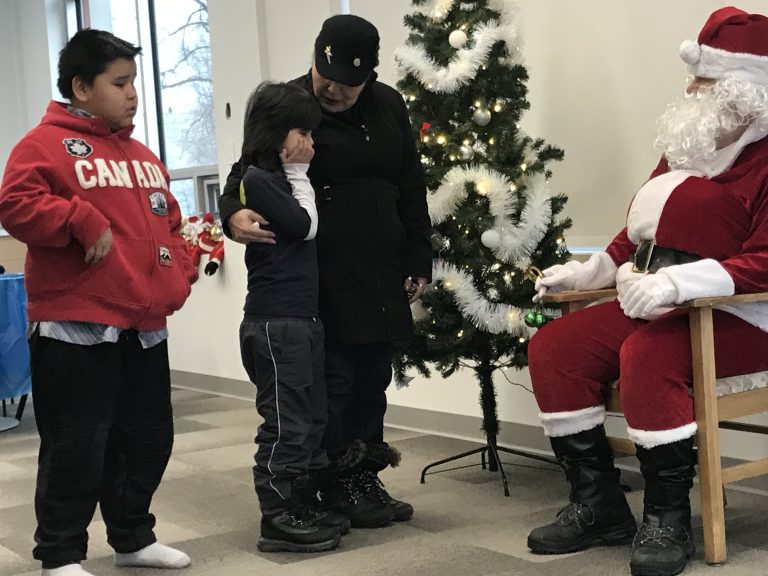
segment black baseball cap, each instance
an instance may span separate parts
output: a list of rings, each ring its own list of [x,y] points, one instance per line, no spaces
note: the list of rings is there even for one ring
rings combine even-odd
[[[336,15],[325,20],[315,43],[315,68],[321,76],[338,83],[351,86],[358,86],[364,83],[378,64],[379,36],[375,26],[363,18],[353,15]]]

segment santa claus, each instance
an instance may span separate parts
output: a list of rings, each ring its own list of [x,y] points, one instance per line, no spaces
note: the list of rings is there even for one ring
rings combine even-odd
[[[550,267],[536,283],[538,293],[568,289],[592,289],[617,286],[618,300],[590,307],[544,326],[533,338],[528,349],[530,372],[544,430],[571,483],[571,502],[561,511],[556,522],[531,531],[527,543],[534,553],[568,553],[597,544],[634,544],[630,564],[632,575],[671,575],[681,573],[693,551],[689,492],[694,474],[693,438],[696,432],[691,394],[692,374],[687,313],[668,306],[695,298],[768,291],[768,18],[729,7],[713,12],[695,41],[682,44],[681,55],[693,75],[684,97],[670,105],[659,121],[657,141],[663,158],[629,205],[626,225],[605,250],[584,261]],[[713,312],[717,378],[768,370],[768,308],[763,302],[721,307]],[[635,442],[645,482],[643,522],[636,536],[635,522],[621,488],[603,427],[605,387],[617,379],[630,439]]]

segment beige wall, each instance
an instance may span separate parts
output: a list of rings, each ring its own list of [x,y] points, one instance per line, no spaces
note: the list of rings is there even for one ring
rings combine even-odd
[[[0,264],[4,266],[7,272],[23,272],[26,249],[24,245],[11,237],[5,236],[0,236]]]

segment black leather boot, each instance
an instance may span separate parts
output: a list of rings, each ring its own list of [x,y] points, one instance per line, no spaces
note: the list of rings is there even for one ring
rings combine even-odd
[[[341,539],[341,535],[338,527],[320,525],[313,516],[307,513],[307,508],[297,499],[295,492],[284,504],[280,510],[262,515],[260,526],[260,535],[257,545],[258,549],[263,552],[318,552],[331,550],[337,547]]]
[[[304,515],[316,524],[320,526],[336,528],[342,535],[347,534],[351,527],[351,521],[344,515],[336,512],[325,506],[319,498],[319,491],[317,475],[313,474],[305,474],[296,478],[293,483],[293,492],[296,496],[300,504],[304,506]]]
[[[635,521],[619,482],[619,473],[613,463],[613,454],[605,435],[604,427],[601,425],[593,429],[568,436],[549,438],[555,454],[566,471],[566,476],[571,485],[570,503],[559,512],[554,523],[533,530],[528,537],[528,546],[534,554],[559,554],[575,552],[596,545],[621,545],[631,543],[636,531]]]
[[[643,523],[634,540],[630,566],[632,576],[672,576],[682,573],[695,550],[691,525],[690,492],[695,474],[696,457],[693,448],[693,437],[648,449],[637,445],[637,453],[645,483]]]

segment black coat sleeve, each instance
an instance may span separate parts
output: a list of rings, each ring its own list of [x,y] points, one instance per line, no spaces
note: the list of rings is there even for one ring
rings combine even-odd
[[[298,239],[304,239],[309,233],[311,222],[310,216],[307,212],[291,194],[288,182],[284,182],[285,186],[281,187],[277,177],[273,174],[267,174],[262,170],[249,166],[243,175],[242,182],[245,198],[245,207],[253,210],[261,215],[269,222],[269,226],[279,231],[287,237]]]
[[[220,215],[223,230],[227,237],[232,238],[228,222],[229,218],[236,212],[246,207],[241,203],[240,196],[240,183],[242,179],[243,169],[241,161],[238,161],[233,164],[225,184],[224,189],[218,199]]]
[[[431,225],[427,206],[425,177],[416,146],[406,106],[403,99],[399,98],[399,122],[403,136],[402,167],[398,181],[399,197],[397,204],[398,214],[405,230],[406,238],[406,247],[404,255],[404,271],[406,275],[414,277],[423,277],[430,281],[432,268]]]

